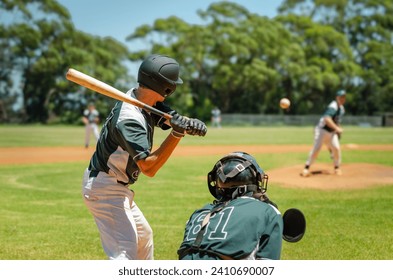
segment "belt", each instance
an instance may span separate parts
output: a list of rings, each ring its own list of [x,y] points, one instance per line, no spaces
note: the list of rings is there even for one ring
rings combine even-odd
[[[96,170],[91,170],[89,176],[89,178],[93,178],[97,177],[100,171]],[[129,185],[128,181],[127,183],[122,181],[117,180],[117,183],[122,184],[123,186],[127,186]]]

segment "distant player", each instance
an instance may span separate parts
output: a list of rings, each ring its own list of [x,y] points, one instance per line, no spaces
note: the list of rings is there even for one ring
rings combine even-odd
[[[82,120],[85,125],[85,148],[89,147],[91,133],[93,133],[95,137],[96,141],[98,141],[99,137],[99,130],[98,126],[99,120],[99,113],[96,109],[94,104],[90,102],[87,109],[85,109],[83,113]]]
[[[221,112],[219,108],[217,107],[215,107],[211,112],[211,121],[212,127],[222,128],[221,127]]]
[[[252,156],[243,152],[236,152],[227,155],[217,162],[207,176],[209,192],[217,199],[212,203],[206,205],[192,214],[186,225],[183,241],[178,251],[179,259],[186,260],[233,260],[280,259],[281,253],[283,233],[283,219],[275,204],[269,200],[266,193],[267,189],[268,176],[266,175]]]
[[[344,106],[346,99],[346,94],[345,90],[340,90],[336,94],[336,98],[328,106],[315,128],[314,133],[314,145],[305,164],[304,168],[300,175],[306,177],[310,176],[310,167],[314,162],[318,156],[323,144],[327,146],[331,154],[334,166],[334,173],[337,175],[342,175],[342,172],[340,168],[341,160],[341,152],[339,140],[343,130],[340,124],[345,111]]]

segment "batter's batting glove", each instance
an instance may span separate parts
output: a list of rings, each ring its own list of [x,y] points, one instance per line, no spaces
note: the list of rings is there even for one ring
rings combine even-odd
[[[189,135],[193,135],[194,136],[196,135],[201,136],[205,136],[207,132],[207,128],[205,124],[206,123],[204,123],[198,119],[189,119],[187,125],[186,133]]]
[[[187,118],[178,114],[174,114],[170,121],[170,124],[173,130],[172,131],[173,136],[178,137],[183,137],[187,128],[188,120]]]

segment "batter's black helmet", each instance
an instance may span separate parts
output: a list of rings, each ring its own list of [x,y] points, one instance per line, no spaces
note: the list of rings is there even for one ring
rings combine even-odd
[[[218,161],[207,175],[208,187],[211,194],[219,201],[224,201],[236,198],[250,192],[254,193],[258,192],[262,194],[266,192],[267,188],[268,177],[260,167],[255,159],[250,155],[244,152],[235,152],[229,154]]]
[[[177,84],[182,84],[183,82],[179,75],[179,64],[173,59],[163,55],[159,55],[155,54],[148,57],[143,61],[139,69],[138,74],[138,83],[157,92],[158,93],[163,96],[166,97],[174,92]]]

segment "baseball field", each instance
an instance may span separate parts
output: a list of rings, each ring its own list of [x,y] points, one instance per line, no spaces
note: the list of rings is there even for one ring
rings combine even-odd
[[[165,166],[152,178],[141,175],[138,182],[132,187],[136,194],[135,201],[142,210],[153,228],[155,245],[155,259],[160,260],[177,260],[176,252],[182,240],[185,223],[193,211],[212,200],[206,184],[206,176],[218,159],[230,152],[240,150],[252,154],[269,176],[268,194],[282,212],[293,207],[301,209],[307,218],[307,227],[305,237],[298,243],[283,242],[282,260],[393,260],[393,146],[393,128],[346,127],[341,142],[343,155],[342,176],[331,175],[332,165],[328,151],[323,148],[309,178],[302,178],[299,174],[313,143],[312,127],[225,127],[221,129],[210,128],[206,137],[185,137]],[[98,260],[106,258],[101,247],[98,232],[92,217],[84,205],[81,195],[82,175],[95,148],[84,149],[84,126],[0,126],[0,127],[0,260]],[[156,130],[155,144],[160,144],[166,133]]]

